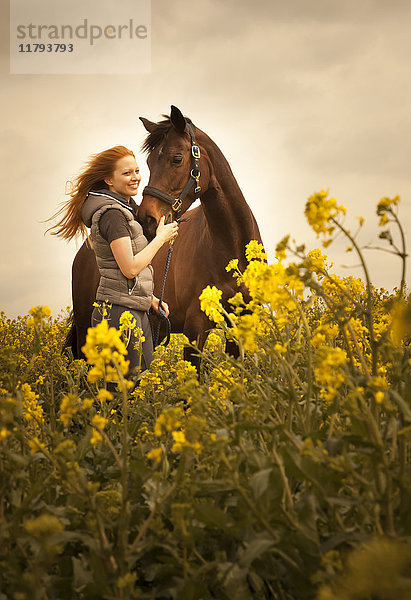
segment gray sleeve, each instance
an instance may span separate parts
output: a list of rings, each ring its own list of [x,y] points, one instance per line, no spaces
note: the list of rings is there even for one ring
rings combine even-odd
[[[126,216],[118,209],[108,209],[101,217],[99,221],[99,228],[102,236],[109,244],[116,239],[129,236],[131,235],[131,233]]]

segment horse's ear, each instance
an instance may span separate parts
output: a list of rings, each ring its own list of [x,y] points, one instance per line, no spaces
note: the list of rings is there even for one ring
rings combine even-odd
[[[155,129],[156,125],[156,123],[152,122],[147,119],[143,117],[139,117],[139,118],[143,124],[146,130],[150,133]]]
[[[185,130],[186,125],[186,121],[185,118],[181,112],[176,106],[172,105],[171,104],[171,108],[170,119],[172,123],[177,130],[178,132],[183,133]]]

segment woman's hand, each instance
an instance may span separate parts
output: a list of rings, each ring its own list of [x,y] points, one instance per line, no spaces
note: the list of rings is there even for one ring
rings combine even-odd
[[[168,242],[175,239],[178,234],[178,223],[174,221],[174,222],[165,225],[165,216],[163,215],[160,219],[156,232],[156,236],[164,243]]]
[[[155,312],[159,313],[159,298],[158,298],[154,296],[153,297],[151,305]],[[167,304],[163,300],[162,303],[162,307],[165,312],[166,317],[170,316],[169,315],[169,308]]]

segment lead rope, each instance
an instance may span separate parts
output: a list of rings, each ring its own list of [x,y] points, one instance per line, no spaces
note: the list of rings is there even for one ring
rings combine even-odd
[[[165,347],[169,345],[171,333],[171,324],[163,308],[162,304],[167,276],[170,264],[172,251],[173,251],[173,245],[171,244],[169,248],[166,260],[165,267],[162,284],[161,291],[159,299],[159,314],[161,318],[159,321],[155,335],[153,337],[153,345],[155,349],[158,345],[158,343],[161,325],[161,319],[166,320],[167,333],[166,340],[164,344]]]
[[[162,304],[167,276],[170,266],[171,256],[173,249],[174,240],[171,239],[165,265],[164,273],[162,283],[161,291],[159,299],[159,314],[162,319],[166,321],[167,333],[166,340],[164,344],[165,347],[169,345],[171,333],[171,325],[170,321],[166,315],[164,310]],[[158,324],[156,333],[154,334],[152,327],[153,339],[153,348],[155,349],[158,345],[159,336],[161,325],[161,319]],[[181,218],[181,217],[176,220],[179,224],[191,220],[188,218]]]

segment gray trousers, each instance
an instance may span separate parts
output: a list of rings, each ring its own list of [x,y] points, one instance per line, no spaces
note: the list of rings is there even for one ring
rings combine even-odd
[[[136,328],[141,328],[145,339],[142,346],[143,352],[141,359],[141,370],[148,369],[153,359],[153,342],[151,326],[147,312],[136,310],[118,305],[112,304],[111,309],[107,308],[108,314],[106,317],[111,327],[120,328],[119,319],[123,312],[129,311],[136,320]],[[127,354],[126,358],[130,361],[129,369],[129,373],[132,374],[134,369],[140,364],[140,357],[134,347],[134,337],[132,333],[127,349]],[[101,309],[95,306],[92,315],[91,323],[93,327],[102,321]]]

